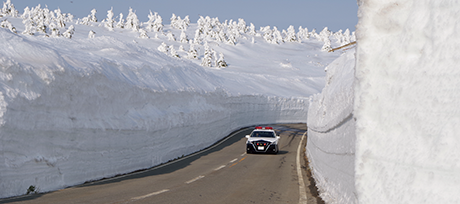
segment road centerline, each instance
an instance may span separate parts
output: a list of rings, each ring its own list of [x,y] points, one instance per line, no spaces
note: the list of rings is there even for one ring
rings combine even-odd
[[[161,194],[162,193],[169,191],[169,189],[164,189],[160,191],[159,191],[144,195],[145,196],[140,196],[131,198],[131,200],[136,200],[145,199],[145,198]]]

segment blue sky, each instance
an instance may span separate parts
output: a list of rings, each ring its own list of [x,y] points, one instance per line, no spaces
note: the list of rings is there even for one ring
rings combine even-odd
[[[225,20],[243,18],[247,24],[253,23],[257,29],[262,26],[276,26],[280,29],[287,29],[288,25],[293,25],[296,29],[300,26],[320,30],[327,26],[332,31],[344,30],[348,28],[354,32],[358,19],[357,14],[358,5],[356,0],[248,0],[233,0],[229,1],[215,0],[161,0],[163,1],[151,0],[149,1],[143,0],[63,0],[12,0],[12,2],[21,13],[26,6],[34,7],[40,4],[43,8],[46,4],[49,9],[55,9],[59,7],[63,13],[71,13],[77,18],[81,18],[87,16],[94,7],[97,11],[97,18],[101,20],[106,17],[107,12],[112,6],[116,17],[122,12],[126,18],[130,6],[135,11],[139,19],[144,22],[148,20],[147,16],[150,10],[153,12],[158,12],[162,17],[165,24],[169,24],[169,20],[173,13],[183,18],[188,14],[192,23],[196,23],[199,15],[203,16],[218,17],[221,22]]]

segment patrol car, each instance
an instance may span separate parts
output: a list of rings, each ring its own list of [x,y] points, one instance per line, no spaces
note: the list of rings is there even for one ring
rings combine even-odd
[[[247,153],[270,153],[277,154],[279,150],[278,147],[278,142],[280,138],[273,129],[272,127],[267,127],[257,126],[252,132],[250,135],[246,135],[247,140],[246,145],[246,149]]]

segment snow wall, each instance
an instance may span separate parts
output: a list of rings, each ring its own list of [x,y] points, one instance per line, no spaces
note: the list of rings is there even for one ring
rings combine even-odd
[[[441,0],[395,0],[390,2],[375,0],[359,0],[359,22],[357,26],[357,44],[355,74],[351,76],[351,54],[344,55],[328,67],[327,84],[321,95],[314,96],[308,112],[309,136],[307,150],[313,172],[322,196],[327,203],[460,203],[460,136],[460,68],[460,54],[458,50],[460,43],[460,2]]]
[[[73,49],[56,49],[48,43],[32,42],[28,38],[13,34],[5,29],[0,29],[0,40],[4,46],[0,51],[0,159],[0,198],[25,194],[28,187],[34,184],[42,193],[89,181],[151,167],[205,148],[226,136],[232,131],[249,125],[290,122],[306,122],[308,99],[291,99],[258,95],[229,95],[219,84],[220,78],[206,71],[201,67],[186,60],[173,60],[164,54],[124,44],[110,37],[102,37],[97,41],[83,43],[74,40],[54,39],[57,44],[70,43],[75,47],[92,51],[87,53],[77,52]],[[114,46],[120,46],[116,49],[108,48]],[[116,60],[121,56],[123,61]]]
[[[375,0],[359,0],[359,22],[357,26],[358,40],[355,93],[356,141],[356,187],[359,203],[460,203],[460,136],[460,53],[458,49],[460,45],[460,2],[447,0],[395,0],[390,2]]]
[[[353,85],[355,61],[355,50],[353,49],[345,53],[340,57],[331,63],[327,68],[326,85],[321,94],[314,95],[311,102],[308,113],[308,126],[307,155],[310,161],[310,166],[317,183],[321,196],[326,203],[356,203],[356,197],[354,185],[355,135],[355,121],[353,117]]]

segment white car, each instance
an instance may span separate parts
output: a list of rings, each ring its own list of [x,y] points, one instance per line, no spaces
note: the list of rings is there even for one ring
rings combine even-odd
[[[250,135],[246,135],[247,140],[246,145],[246,149],[247,153],[272,153],[277,154],[279,150],[278,147],[278,142],[280,138],[273,129],[272,127],[264,127],[258,126],[257,125]]]

